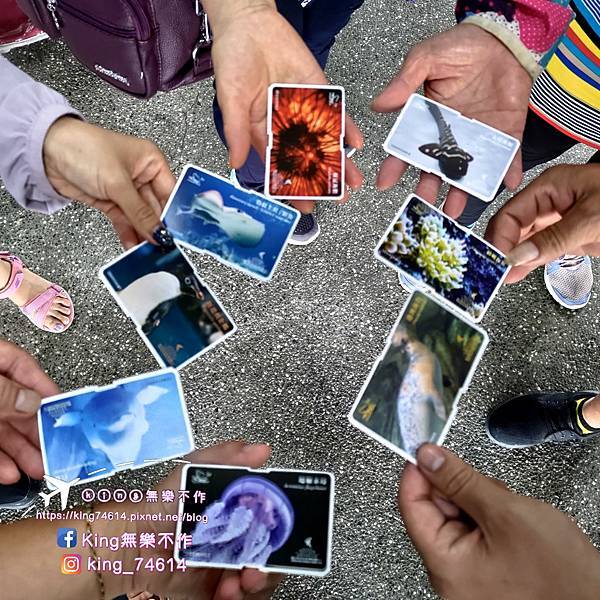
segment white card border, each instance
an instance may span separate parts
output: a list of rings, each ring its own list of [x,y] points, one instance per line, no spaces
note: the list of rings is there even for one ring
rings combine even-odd
[[[260,194],[254,191],[245,189],[236,185],[227,178],[190,163],[188,163],[183,167],[182,171],[162,213],[161,219],[164,219],[174,199],[190,168],[192,168],[224,182],[231,186],[232,188],[268,201],[295,213],[296,217],[291,225],[287,236],[268,275],[264,276],[245,268],[231,261],[225,259],[216,253],[196,246],[173,236],[180,245],[194,251],[211,256],[224,265],[234,269],[261,281],[270,281],[273,277],[276,270],[288,246],[291,237],[301,216],[298,210],[281,202],[274,198]]]
[[[219,568],[234,570],[240,570],[244,568],[253,568],[263,572],[268,572],[298,575],[307,575],[317,577],[324,577],[328,575],[331,569],[332,555],[332,543],[334,523],[335,477],[334,472],[299,469],[272,468],[268,469],[253,469],[249,467],[232,465],[210,464],[194,464],[185,464],[182,470],[180,488],[186,490],[187,473],[190,468],[202,468],[232,470],[244,470],[250,473],[263,474],[274,472],[293,473],[302,473],[320,475],[328,475],[331,482],[329,504],[329,526],[327,538],[327,552],[325,569],[321,571],[311,569],[295,568],[286,569],[273,567],[246,565],[234,565],[223,563],[209,563],[185,560],[186,567]],[[176,532],[176,539],[180,539],[182,531],[182,519],[184,503],[181,499],[178,506],[178,516]],[[179,547],[175,543],[174,552],[174,558],[179,564],[182,560],[179,553]]]
[[[386,139],[383,145],[384,150],[390,155],[395,157],[419,169],[424,172],[435,174],[443,181],[456,188],[466,192],[487,203],[491,203],[496,197],[496,195],[521,145],[518,139],[505,133],[482,122],[465,116],[460,112],[445,105],[420,94],[413,93],[406,102],[397,118]],[[438,169],[432,169],[426,168],[415,159],[403,155],[391,147],[391,141],[400,122],[404,117],[410,105],[416,97],[420,98],[437,105],[450,112],[457,115],[466,120],[477,124],[516,142],[515,148],[497,183],[494,191],[489,197],[484,197],[472,189],[453,180],[447,177]]]
[[[378,242],[374,250],[374,257],[387,266],[402,274],[414,284],[416,288],[425,291],[434,296],[437,302],[451,309],[451,311],[460,314],[461,318],[465,318],[472,323],[480,323],[494,300],[500,291],[512,267],[509,265],[495,288],[488,301],[484,306],[479,317],[475,318],[468,312],[441,295],[430,285],[422,281],[414,279],[411,275],[379,254],[378,251],[384,241],[392,230],[394,225],[405,210],[412,199],[415,198],[422,202],[445,219],[449,220],[461,230],[465,232],[468,237],[472,237],[477,239],[502,257],[506,258],[507,256],[483,238],[467,228],[462,226],[452,219],[441,210],[414,193],[411,193],[404,202],[399,210],[395,215]]]
[[[127,383],[149,379],[169,374],[174,375],[184,418],[189,445],[189,449],[173,455],[140,465],[121,468],[106,472],[100,475],[80,480],[73,487],[109,478],[117,473],[137,470],[168,461],[185,455],[194,450],[195,446],[193,432],[190,421],[180,376],[176,368],[169,367],[113,381],[113,383],[102,386],[88,386],[67,392],[44,398],[37,413],[37,420],[43,464],[45,474],[54,477],[48,470],[48,464],[44,432],[42,424],[42,406],[52,403],[76,397],[86,393],[106,391]]]
[[[369,374],[352,406],[348,416],[350,423],[367,435],[401,456],[413,464],[417,464],[416,459],[404,450],[400,448],[359,421],[354,417],[354,413],[358,406],[379,364],[387,353],[392,342],[393,335],[413,298],[418,292],[457,318],[482,335],[482,343],[472,362],[468,373],[462,386],[458,391],[453,401],[452,409],[435,445],[442,446],[448,432],[454,421],[460,399],[469,386],[477,368],[489,343],[489,336],[482,328],[453,311],[422,290],[415,290],[410,295],[403,306],[399,315],[390,330],[385,342],[384,348],[372,364]]]
[[[143,332],[141,327],[137,326],[135,321],[126,307],[121,301],[118,295],[105,275],[104,271],[138,249],[145,244],[149,244],[149,242],[143,242],[123,253],[100,268],[98,275],[110,294],[117,303],[122,311],[131,321],[134,325],[139,336],[144,342],[151,352],[154,357],[162,368],[172,368],[165,363],[160,355]],[[181,249],[178,243],[174,243],[190,266],[193,272],[201,283],[210,291],[219,307],[232,324],[232,330],[226,333],[218,340],[207,346],[198,353],[189,358],[181,364],[174,368],[178,370],[182,369],[195,360],[224,341],[238,330],[236,323],[225,309],[220,300],[213,290],[198,274],[195,268]]]
[[[264,188],[266,197],[276,199],[288,201],[304,200],[321,201],[327,200],[334,201],[338,201],[343,199],[346,193],[346,161],[347,157],[344,148],[346,109],[345,89],[343,86],[333,85],[278,83],[274,83],[269,86],[268,91],[267,132],[268,139],[267,144],[265,162],[265,173]],[[272,118],[273,90],[276,88],[327,89],[341,91],[342,97],[342,124],[340,140],[341,166],[341,175],[342,183],[339,196],[277,196],[269,194],[270,170],[270,162],[273,143],[272,122]]]

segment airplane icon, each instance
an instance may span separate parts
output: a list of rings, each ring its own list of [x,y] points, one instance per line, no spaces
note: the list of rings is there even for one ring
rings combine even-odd
[[[67,505],[69,492],[71,487],[80,481],[80,477],[68,482],[64,481],[48,475],[44,475],[48,488],[52,487],[56,488],[49,493],[38,492],[39,494],[44,500],[45,507],[48,507],[50,502],[51,498],[59,494],[61,499],[61,510],[65,510]]]

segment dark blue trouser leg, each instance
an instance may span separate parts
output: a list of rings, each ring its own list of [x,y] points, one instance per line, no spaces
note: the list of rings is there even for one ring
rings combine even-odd
[[[524,173],[537,166],[553,160],[578,143],[576,140],[562,133],[530,110],[528,114],[524,132],[522,148],[523,169]],[[491,204],[469,195],[465,209],[457,221],[464,225],[470,225],[476,222]],[[506,188],[502,185],[495,196],[497,196]]]
[[[364,0],[314,0],[303,10],[298,0],[277,0],[277,6],[279,11],[301,36],[319,64],[324,69],[336,36],[350,20],[353,12],[361,6]],[[265,168],[263,158],[252,148],[246,162],[237,172],[238,179],[244,187],[258,187],[264,184]],[[220,138],[226,144],[225,140],[222,114],[215,95],[213,103],[213,113],[215,125]]]

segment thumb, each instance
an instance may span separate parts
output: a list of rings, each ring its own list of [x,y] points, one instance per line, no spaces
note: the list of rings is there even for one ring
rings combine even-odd
[[[30,416],[36,414],[41,402],[41,395],[33,390],[23,388],[10,379],[0,375],[0,421],[19,414],[26,416]]]
[[[371,107],[376,112],[391,112],[399,110],[406,102],[411,94],[416,92],[429,75],[430,69],[430,62],[427,54],[420,51],[412,50],[406,57],[400,70],[389,84],[373,101]]]
[[[457,506],[477,522],[480,527],[484,527],[490,520],[496,512],[504,494],[509,494],[508,490],[500,488],[493,480],[481,474],[448,450],[432,444],[425,444],[417,451],[417,465],[432,486],[446,498]]]
[[[526,265],[531,269],[548,263],[566,254],[576,254],[582,242],[587,241],[582,239],[581,230],[582,226],[581,217],[577,215],[577,207],[574,206],[558,221],[528,238],[519,244],[507,254],[507,262],[514,266]]]

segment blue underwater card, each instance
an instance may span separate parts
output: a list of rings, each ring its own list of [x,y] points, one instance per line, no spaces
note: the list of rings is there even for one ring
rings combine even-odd
[[[193,438],[178,374],[174,369],[167,369],[118,381],[109,386],[83,389],[48,398],[43,401],[38,414],[38,423],[45,474],[66,482],[78,479],[80,484],[108,477],[118,471],[139,468],[186,454],[194,448]]]
[[[415,195],[411,195],[395,217],[375,250],[375,256],[384,263],[400,271],[419,287],[426,287],[433,291],[436,297],[458,310],[472,321],[479,322],[497,293],[510,269],[503,254],[483,239],[465,229],[433,206]]]
[[[332,473],[294,470],[253,470],[248,468],[211,465],[186,465],[183,469],[180,489],[188,491],[187,497],[180,500],[177,539],[187,538],[187,543],[176,545],[174,556],[179,561],[185,561],[186,566],[237,569],[252,567],[263,571],[320,576],[326,575],[330,568],[334,491],[334,477]]]
[[[300,216],[297,210],[259,194],[241,189],[224,178],[189,164],[182,173],[163,214],[163,221],[175,239],[191,249],[210,254],[225,264],[262,280],[270,280]]]

